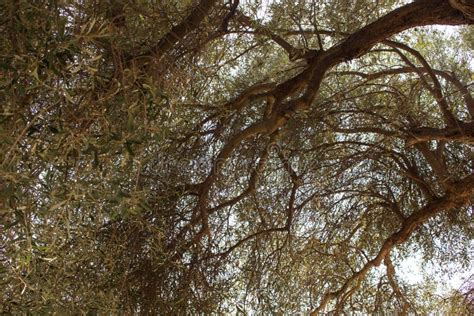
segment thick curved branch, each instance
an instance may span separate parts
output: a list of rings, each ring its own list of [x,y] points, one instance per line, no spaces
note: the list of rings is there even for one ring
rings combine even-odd
[[[444,141],[455,141],[460,142],[466,144],[474,144],[474,126],[473,122],[468,124],[460,124],[460,127],[456,127],[440,129],[435,128],[423,127],[412,129],[409,131],[410,135],[411,135],[407,141],[407,146],[412,146],[416,144],[421,142],[425,142],[433,140]]]
[[[275,96],[276,100],[270,115],[255,123],[232,137],[223,148],[216,158],[215,162],[223,161],[227,159],[243,140],[250,138],[258,134],[271,134],[286,123],[294,114],[309,107],[316,97],[327,70],[338,64],[358,57],[369,51],[373,46],[392,35],[412,27],[434,24],[445,24],[454,25],[474,23],[474,21],[466,18],[461,13],[450,6],[447,0],[419,0],[394,10],[381,18],[349,36],[341,43],[308,59],[308,67],[300,74],[278,85],[267,94]],[[204,182],[200,184],[200,195],[196,210],[190,225],[195,225],[201,218],[203,226],[197,236],[202,236],[207,229],[207,201],[210,188],[221,168],[215,167],[210,173]],[[301,91],[306,88],[302,96],[286,101],[290,97]]]
[[[474,4],[472,1],[468,0],[449,0],[449,2],[453,8],[457,9],[458,10],[463,13],[465,17],[470,19],[474,19]]]
[[[437,24],[452,25],[473,24],[474,20],[467,18],[459,11],[453,8],[447,0],[418,0],[397,9],[393,11],[351,35],[340,44],[328,51],[335,63],[359,57],[376,44],[389,37],[395,34],[412,27]]]
[[[372,268],[380,265],[390,252],[394,246],[404,243],[411,235],[413,231],[429,219],[444,211],[464,206],[470,202],[474,196],[474,174],[471,174],[460,181],[454,182],[447,193],[442,197],[429,202],[422,208],[404,220],[400,229],[385,240],[376,257],[365,264],[363,268],[356,273],[350,278],[337,290],[332,292],[328,292],[324,294],[319,306],[310,315],[317,315],[324,310],[327,304],[333,299],[345,294],[351,285],[358,282],[363,279]]]
[[[165,35],[161,38],[157,45],[151,48],[148,52],[141,54],[141,57],[151,55],[157,58],[159,58],[190,33],[195,30],[208,14],[214,5],[218,1],[214,0],[201,0],[200,2],[182,22],[175,26]]]

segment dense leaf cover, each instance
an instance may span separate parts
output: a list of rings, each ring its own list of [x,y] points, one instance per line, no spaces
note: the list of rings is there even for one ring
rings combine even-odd
[[[438,300],[433,283],[410,284],[401,279],[397,268],[403,260],[419,254],[433,271],[449,274],[452,269],[472,269],[474,175],[472,157],[474,138],[474,100],[472,96],[474,33],[467,25],[474,23],[472,1],[456,0],[377,1],[367,0],[233,1],[199,0],[42,0],[4,0],[0,2],[0,313],[169,314],[222,312],[259,313],[331,312],[398,313],[440,311],[456,314],[468,313],[473,301],[470,284]],[[429,25],[463,25],[446,33]]]

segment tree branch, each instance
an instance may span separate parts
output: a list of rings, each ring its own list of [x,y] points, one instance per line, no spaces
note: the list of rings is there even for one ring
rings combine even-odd
[[[444,211],[464,206],[469,203],[474,196],[474,173],[454,183],[443,197],[430,201],[422,208],[404,220],[400,229],[385,240],[376,257],[364,265],[364,267],[347,280],[338,290],[330,292],[324,294],[319,306],[310,315],[317,315],[324,310],[329,301],[345,293],[352,283],[357,282],[364,278],[369,271],[374,267],[379,266],[382,261],[390,252],[394,246],[404,243],[418,227],[429,219]]]

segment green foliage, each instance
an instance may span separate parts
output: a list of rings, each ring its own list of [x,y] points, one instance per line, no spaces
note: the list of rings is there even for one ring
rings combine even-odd
[[[391,250],[394,268],[415,249],[423,254],[426,262],[450,267],[472,268],[472,192],[458,188],[457,182],[471,184],[473,124],[469,104],[472,81],[472,30],[466,29],[450,38],[434,29],[412,29],[391,38],[417,50],[423,59],[382,39],[356,60],[334,63],[312,97],[304,98],[316,83],[309,80],[293,91],[287,86],[304,73],[315,74],[316,51],[341,43],[352,33],[402,5],[397,1],[242,1],[223,28],[232,6],[218,0],[198,23],[186,21],[204,10],[206,1],[146,1],[116,0],[78,1],[5,1],[0,6],[0,314],[140,314],[249,313],[290,313],[314,311],[328,291],[338,293],[325,310],[336,312],[429,312],[442,306],[443,313],[461,314],[469,311],[464,288],[443,302],[432,297],[434,290],[425,284],[413,289],[382,265],[377,269],[369,267],[363,278],[353,278],[377,257],[385,242],[408,225],[407,219],[432,203],[447,202],[445,209],[436,209]],[[185,36],[176,40],[170,49],[161,49],[163,38],[172,38],[178,26],[184,26]],[[451,126],[441,100],[445,100],[457,126]],[[292,56],[283,42],[304,54]],[[292,105],[304,100],[302,109],[292,110]],[[243,23],[240,14],[245,14],[252,23]],[[431,70],[440,85],[439,97]],[[273,130],[268,125],[285,121]],[[252,128],[266,126],[252,134]]]

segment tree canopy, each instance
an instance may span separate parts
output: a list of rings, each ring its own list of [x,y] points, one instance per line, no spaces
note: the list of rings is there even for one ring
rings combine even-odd
[[[450,274],[452,269],[472,270],[474,181],[472,149],[474,142],[473,56],[474,44],[474,4],[467,0],[352,0],[154,0],[34,0],[5,0],[0,2],[0,313],[149,314],[241,313],[246,314],[287,313],[427,313],[433,311],[457,314],[473,312],[472,284],[439,299],[432,283],[409,284],[399,275],[400,262],[417,254],[438,273]],[[461,26],[448,34],[435,25]]]

